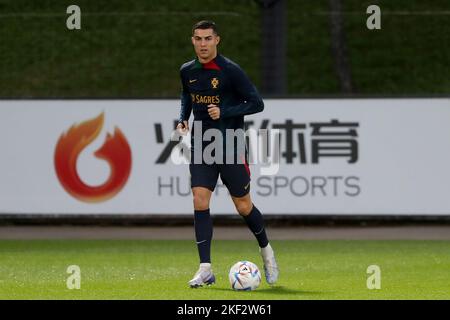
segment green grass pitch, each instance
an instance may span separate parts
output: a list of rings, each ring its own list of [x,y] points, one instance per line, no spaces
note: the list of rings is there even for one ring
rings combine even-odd
[[[450,299],[450,241],[271,241],[276,252],[281,271],[278,286],[271,287],[264,282],[257,290],[250,292],[239,292],[231,290],[228,280],[228,272],[231,265],[240,260],[250,260],[263,269],[255,241],[214,241],[212,247],[213,268],[218,282],[214,286],[195,289],[188,288],[187,283],[197,269],[198,263],[196,247],[194,241],[122,241],[118,240],[104,241],[85,240],[81,241],[10,241],[0,241],[0,299],[172,299],[188,300],[205,299],[426,299]],[[381,270],[381,289],[368,290],[367,285],[367,269],[368,265],[378,265]],[[78,265],[81,270],[81,288],[69,290],[66,285],[68,265]]]

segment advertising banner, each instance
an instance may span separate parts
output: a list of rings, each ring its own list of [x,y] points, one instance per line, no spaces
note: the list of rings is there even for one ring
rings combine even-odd
[[[256,150],[250,162],[251,181],[250,190],[253,201],[262,212],[269,214],[321,214],[450,215],[450,99],[437,99],[266,99],[264,112],[245,117],[247,132],[261,142],[262,133],[273,132],[279,134],[269,141],[278,141],[278,148],[274,148],[268,163],[257,158],[262,148]],[[173,132],[180,109],[178,100],[2,100],[0,106],[0,214],[192,214],[193,209],[190,183],[189,166],[180,154],[180,144],[174,138]],[[211,213],[216,214],[227,214],[236,212],[227,190],[219,179],[211,201]],[[182,139],[185,146],[189,146],[190,139],[188,135]]]

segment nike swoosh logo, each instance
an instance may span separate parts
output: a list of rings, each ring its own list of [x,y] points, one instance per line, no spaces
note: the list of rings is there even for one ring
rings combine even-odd
[[[200,244],[207,241],[208,240],[202,240],[204,241],[197,242],[195,243]]]
[[[256,235],[258,235],[263,232],[264,228],[264,227],[258,232],[253,233]]]
[[[248,189],[248,188],[250,184],[249,182],[244,188],[245,190]]]
[[[192,79],[194,80],[189,80],[189,83],[193,83],[197,81],[197,79]]]

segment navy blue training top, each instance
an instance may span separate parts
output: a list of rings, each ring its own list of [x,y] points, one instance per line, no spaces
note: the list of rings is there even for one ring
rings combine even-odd
[[[216,58],[205,64],[201,64],[197,58],[182,65],[180,69],[180,73],[182,85],[181,106],[179,121],[188,120],[192,110],[194,117],[194,121],[201,120],[203,129],[212,128],[216,128],[225,131],[225,129],[244,129],[244,116],[263,111],[264,105],[262,98],[255,87],[240,66],[229,59],[221,55],[217,55]],[[220,108],[220,118],[216,120],[212,120],[208,113],[208,104],[217,104]]]

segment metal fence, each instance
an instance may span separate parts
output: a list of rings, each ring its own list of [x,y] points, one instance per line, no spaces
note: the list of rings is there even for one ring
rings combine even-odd
[[[307,0],[249,0],[235,1],[189,0],[185,1],[139,0],[128,3],[124,1],[32,1],[0,0],[0,98],[88,97],[93,98],[167,98],[180,96],[179,65],[195,57],[190,41],[192,25],[198,20],[209,19],[217,22],[222,40],[219,51],[241,65],[265,96],[416,95],[446,95],[450,93],[450,78],[447,73],[450,62],[450,2],[446,0],[423,1]],[[69,25],[74,22],[74,12],[66,9],[74,3],[80,8],[79,29],[69,29]]]

